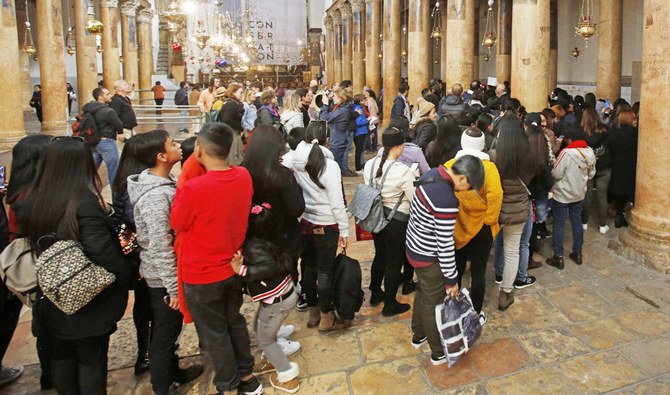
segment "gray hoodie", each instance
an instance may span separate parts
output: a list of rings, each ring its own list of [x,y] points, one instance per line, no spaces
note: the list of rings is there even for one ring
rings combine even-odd
[[[167,179],[150,174],[148,168],[140,174],[128,177],[128,192],[130,200],[134,207],[134,213],[138,243],[142,248],[140,255],[141,260],[140,269],[140,274],[151,288],[166,288],[168,293],[172,297],[177,298],[177,279],[176,258],[173,246],[174,235],[170,225],[170,211],[176,191],[176,182],[172,176]]]
[[[563,149],[556,160],[552,173],[555,181],[553,188],[553,198],[558,202],[567,204],[577,202],[584,199],[587,191],[587,182],[594,177],[596,170],[596,158],[591,147],[581,148],[572,147]],[[584,141],[582,145],[587,145]]]

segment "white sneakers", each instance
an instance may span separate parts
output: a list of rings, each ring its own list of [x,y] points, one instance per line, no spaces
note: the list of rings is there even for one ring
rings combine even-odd
[[[599,226],[599,233],[601,234],[605,234],[609,231],[609,227],[606,225],[604,226]]]
[[[277,334],[277,338],[281,338],[285,339],[295,332],[295,328],[294,325],[281,325],[281,326]]]
[[[588,224],[582,224],[583,230],[587,230],[588,228]]]
[[[301,344],[297,341],[288,340],[283,338],[279,338],[278,337],[277,342],[286,356],[289,356],[296,353],[296,352],[300,350],[301,346]]]

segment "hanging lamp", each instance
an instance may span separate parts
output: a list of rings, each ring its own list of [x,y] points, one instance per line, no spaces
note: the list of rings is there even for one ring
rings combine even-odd
[[[576,27],[575,28],[575,34],[584,38],[585,44],[585,48],[588,48],[588,42],[589,38],[596,34],[596,25],[593,21],[593,15],[592,13],[593,9],[592,0],[582,0],[582,4],[580,16]]]
[[[484,57],[484,61],[489,61],[491,56],[491,48],[497,44],[496,28],[495,23],[493,12],[493,8],[494,0],[488,0],[488,6],[486,24],[484,37],[482,41],[481,45],[487,47],[487,53]]]

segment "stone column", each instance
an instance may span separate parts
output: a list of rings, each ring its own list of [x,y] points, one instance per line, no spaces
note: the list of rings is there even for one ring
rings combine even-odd
[[[446,70],[445,81],[448,89],[455,83],[460,83],[465,87],[469,86],[470,82],[474,79],[474,42],[475,37],[474,26],[475,13],[474,0],[448,0],[446,5],[447,9],[447,16],[446,20],[447,28],[446,51]]]
[[[383,88],[384,92],[383,101],[383,112],[384,124],[387,125],[391,117],[391,113],[393,102],[398,93],[398,88],[401,76],[401,39],[402,29],[401,22],[402,2],[397,0],[384,0],[383,5],[383,19],[384,23],[383,44]]]
[[[499,6],[498,10],[499,14],[498,22],[499,24],[498,47],[496,59],[496,77],[500,83],[511,80],[511,63],[512,41],[512,6],[513,0],[500,0],[498,4]]]
[[[353,33],[352,24],[352,7],[347,3],[342,3],[339,8],[341,12],[342,23],[341,26],[342,33],[341,34],[341,42],[342,54],[341,58],[342,62],[342,80],[352,80],[352,37]]]
[[[118,0],[102,0],[100,4],[100,15],[104,28],[102,36],[102,52],[103,78],[104,86],[113,93],[113,83],[121,78],[119,56],[118,33]]]
[[[482,18],[481,11],[489,9],[486,7],[480,7],[478,0],[475,0],[474,17],[474,26],[473,30],[474,34],[474,38],[472,42],[473,46],[473,76],[472,80],[479,78],[480,62],[480,51],[484,48],[481,44],[480,29],[480,19]],[[463,83],[465,90],[468,90],[468,87],[471,81],[468,81]],[[486,20],[484,15],[484,21]]]
[[[19,49],[17,33],[17,21],[14,7],[1,6],[0,11],[0,43],[4,53],[0,60],[0,68],[3,74],[3,89],[5,93],[4,102],[0,109],[0,148],[7,149],[25,134],[22,101],[22,91],[21,70],[19,58],[28,56]]]
[[[430,79],[431,42],[430,33],[431,28],[430,17],[430,13],[431,9],[429,1],[417,0],[410,0],[409,4],[408,43],[408,81],[410,88],[410,92],[408,98],[413,105],[421,93],[422,89],[427,87]]]
[[[447,43],[446,45],[447,37],[447,5],[445,1],[442,1],[440,7],[442,26],[442,33],[439,44],[440,46],[440,50],[441,70],[440,75],[445,76],[447,72]]]
[[[381,60],[379,56],[381,52],[381,43],[380,38],[382,22],[381,15],[381,0],[366,0],[366,19],[367,23],[366,28],[366,61],[365,66],[366,70],[366,83],[379,96],[381,89]]]
[[[558,48],[558,5],[557,0],[550,0],[550,41],[549,64],[549,89],[552,90],[557,86]]]
[[[326,30],[325,36],[326,42],[325,72],[325,78],[328,84],[332,84],[334,80],[334,33],[332,17],[328,14],[324,19],[324,26]]]
[[[41,0],[36,3],[37,13],[37,43],[39,59],[40,81],[42,88],[42,131],[49,134],[60,135],[65,134],[67,129],[67,114],[66,75],[64,60],[64,43],[61,4],[60,0]]]
[[[528,112],[538,112],[545,108],[547,104],[549,62],[549,22],[550,17],[549,0],[516,0],[513,5],[512,37],[516,38],[512,41],[511,87],[514,97],[520,98]]]
[[[352,68],[353,88],[355,94],[362,93],[366,83],[365,76],[365,67],[364,63],[365,53],[365,46],[364,42],[365,36],[365,26],[363,20],[363,13],[365,6],[364,0],[351,0],[351,4],[353,12],[352,22],[353,20],[352,55],[352,59],[353,63]]]
[[[82,112],[82,106],[92,100],[92,91],[98,86],[97,63],[97,57],[95,37],[85,30],[87,5],[86,0],[74,0],[74,22],[77,72],[77,86],[78,102],[79,111]]]
[[[21,102],[24,113],[25,111],[32,112],[32,108],[29,104],[32,94],[32,89],[30,77],[30,57],[24,52],[22,50],[26,29],[25,23],[27,14],[24,1],[16,1],[15,4],[16,12],[16,16],[15,20],[18,34],[17,34],[19,53],[20,82],[18,88],[21,94]],[[33,24],[33,32],[35,31]]]
[[[150,90],[152,86],[153,63],[152,54],[153,47],[152,42],[152,23],[153,13],[151,9],[143,8],[138,12],[137,19],[139,42],[138,56],[139,86],[140,92],[140,100],[141,104],[151,104],[152,94]],[[177,84],[182,81],[176,81]]]
[[[622,44],[622,16],[623,0],[600,0],[600,12],[598,28],[599,42],[598,63],[596,93],[597,98],[610,99],[612,102],[620,97],[621,91]]]
[[[332,16],[333,23],[334,29],[334,57],[333,55],[334,63],[334,69],[333,81],[330,81],[331,87],[333,82],[338,82],[343,80],[342,67],[342,18],[340,10],[334,10]]]
[[[138,76],[137,30],[136,17],[137,11],[139,7],[139,1],[129,0],[121,4],[121,21],[122,43],[123,65],[123,78],[132,86],[134,85],[136,90],[139,89]]]
[[[667,77],[670,73],[670,42],[667,38],[670,24],[670,3],[665,0],[646,0],[644,4],[644,18],[642,46],[642,79],[640,103],[638,149],[635,200],[635,206],[632,211],[630,225],[627,231],[621,234],[618,240],[611,240],[609,246],[622,255],[660,271],[665,274],[670,274],[670,186],[668,176],[666,155],[670,147],[670,141],[667,137],[667,121],[661,115],[670,104],[670,98],[667,94]]]

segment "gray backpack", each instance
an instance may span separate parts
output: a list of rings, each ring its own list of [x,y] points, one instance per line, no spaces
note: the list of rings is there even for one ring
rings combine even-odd
[[[375,186],[374,170],[379,159],[376,156],[370,170],[370,179],[369,184],[360,184],[356,186],[355,192],[352,200],[348,207],[348,211],[354,215],[356,223],[363,229],[373,233],[379,233],[390,221],[394,216],[402,200],[402,195],[388,216],[384,216],[384,207],[382,203],[381,191],[386,178],[392,166],[389,166],[384,172],[380,184]]]

